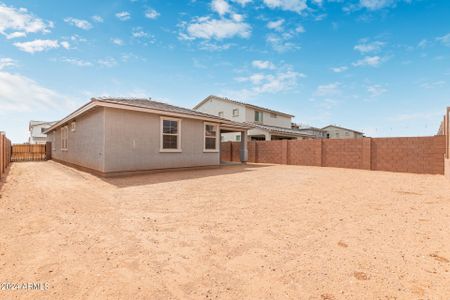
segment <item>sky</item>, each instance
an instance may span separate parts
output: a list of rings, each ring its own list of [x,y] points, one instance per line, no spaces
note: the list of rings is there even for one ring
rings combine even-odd
[[[293,114],[297,123],[319,127],[334,124],[362,131],[369,137],[435,135],[445,110],[450,103],[450,1],[416,0],[187,0],[131,0],[61,1],[51,0],[0,1],[0,130],[17,143],[27,141],[29,120],[54,121],[65,116],[94,97],[105,96],[128,97],[144,97],[190,108],[209,95],[218,95]]]

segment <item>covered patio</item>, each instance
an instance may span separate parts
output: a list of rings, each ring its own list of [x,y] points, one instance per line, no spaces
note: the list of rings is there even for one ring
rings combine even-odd
[[[239,145],[240,149],[239,154],[240,154],[239,158],[241,163],[246,163],[248,160],[248,130],[253,128],[254,126],[248,124],[236,123],[232,125],[228,124],[224,125],[223,123],[220,128],[220,133],[221,135],[225,133],[240,133],[241,138],[240,139]],[[225,164],[224,163],[221,159],[221,164]],[[218,147],[221,148],[222,146]]]

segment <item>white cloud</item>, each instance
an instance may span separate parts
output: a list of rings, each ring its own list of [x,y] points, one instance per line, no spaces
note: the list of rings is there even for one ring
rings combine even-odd
[[[126,11],[121,11],[123,12],[119,12],[114,15],[120,20],[123,21],[129,20],[131,17],[130,13]]]
[[[285,33],[277,34],[272,34],[267,35],[266,40],[267,43],[276,51],[280,53],[282,53],[293,50],[297,50],[301,48],[300,45],[297,44],[291,41],[294,37],[295,36],[291,33],[283,32]]]
[[[38,39],[33,41],[25,42],[18,42],[14,43],[14,46],[25,52],[32,53],[46,51],[52,49],[61,47],[57,40],[44,40]]]
[[[445,35],[437,38],[437,40],[443,44],[448,47],[450,47],[450,33],[449,33]]]
[[[253,1],[251,0],[230,0],[233,2],[240,4],[241,6],[245,6]]]
[[[6,69],[7,68],[16,66],[16,61],[10,58],[6,58],[6,57],[4,58],[0,58],[0,70]]]
[[[100,59],[96,62],[100,65],[106,67],[113,67],[117,65],[117,61],[114,58],[110,57],[105,57],[107,58]]]
[[[92,24],[86,20],[79,19],[70,17],[64,19],[65,22],[71,25],[84,30],[88,30],[92,28]]]
[[[348,67],[346,66],[342,66],[338,67],[335,67],[331,68],[332,71],[336,73],[340,73],[344,72],[348,70]]]
[[[231,91],[228,93],[240,98],[250,98],[258,95],[267,93],[271,94],[283,92],[287,91],[295,87],[298,83],[298,79],[305,77],[304,74],[294,71],[291,66],[283,66],[277,69],[270,63],[262,62],[262,67],[268,67],[264,70],[274,70],[269,72],[264,73],[260,71],[249,75],[235,78],[236,81],[243,83],[249,83],[250,87],[235,91]],[[255,61],[251,62],[253,66]],[[259,62],[255,65],[261,65]]]
[[[368,91],[371,97],[376,97],[380,96],[388,91],[387,90],[387,89],[380,85],[375,84],[377,85],[372,85],[367,87],[367,91]]]
[[[41,86],[34,81],[22,75],[5,72],[0,72],[0,111],[12,111],[21,112],[32,111],[36,109],[54,109],[60,107],[63,96],[47,88]]]
[[[60,45],[65,49],[70,49],[70,43],[66,41],[62,41],[61,43],[60,41]]]
[[[305,28],[301,25],[298,25],[295,29],[296,32],[298,33],[302,33],[306,32]]]
[[[388,7],[394,5],[396,1],[394,0],[360,0],[360,3],[361,7],[371,10],[376,10]]]
[[[96,15],[95,15],[91,17],[94,22],[99,23],[103,23],[104,21],[103,17]]]
[[[275,21],[271,21],[266,24],[267,28],[272,29],[278,31],[282,31],[283,29],[283,27],[282,27],[285,21],[284,19],[282,19]]]
[[[324,85],[319,85],[314,93],[314,96],[321,97],[330,97],[340,95],[341,93],[340,86],[342,85],[338,82],[333,82],[335,83],[332,83]]]
[[[76,66],[83,67],[87,67],[92,66],[92,63],[88,61],[83,60],[75,58],[65,58],[65,57],[60,60],[63,62],[68,63]]]
[[[269,61],[256,60],[252,61],[252,66],[259,69],[275,69],[275,65],[271,62]]]
[[[28,33],[49,33],[51,28],[53,27],[53,22],[44,21],[41,19],[28,12],[28,10],[24,8],[18,8],[10,7],[0,2],[0,34],[4,35],[9,39],[19,37],[24,37]]]
[[[375,52],[379,51],[384,45],[384,43],[379,41],[374,41],[376,42],[365,43],[361,43],[354,46],[354,50],[356,50],[364,54],[364,53]]]
[[[149,36],[147,35],[149,34],[145,32],[142,28],[143,27],[136,27],[132,29],[132,36],[135,38],[141,38]]]
[[[113,44],[120,46],[124,45],[124,43],[122,39],[118,38],[112,38],[111,41]]]
[[[211,3],[211,7],[213,11],[217,12],[218,14],[222,16],[230,12],[230,6],[227,1],[223,0],[213,0]]]
[[[441,87],[446,85],[446,82],[442,80],[438,80],[438,81],[425,82],[421,84],[420,85],[421,88],[428,89],[432,89]]]
[[[307,7],[306,0],[264,0],[264,3],[270,8],[274,9],[278,8],[283,10],[297,12],[295,13],[300,13],[306,9],[307,9]]]
[[[145,17],[149,19],[153,19],[151,20],[158,18],[160,15],[161,14],[154,9],[150,8],[148,9],[147,9],[145,13]]]
[[[235,37],[248,38],[251,34],[251,27],[247,23],[230,19],[212,19],[209,17],[202,17],[194,19],[189,25],[184,25],[186,28],[186,33],[181,33],[180,36],[181,39],[191,40],[198,39],[207,39],[205,40],[214,39],[219,40],[231,38]]]
[[[353,63],[353,66],[357,67],[360,66],[366,66],[377,67],[382,62],[382,58],[379,56],[367,56]]]

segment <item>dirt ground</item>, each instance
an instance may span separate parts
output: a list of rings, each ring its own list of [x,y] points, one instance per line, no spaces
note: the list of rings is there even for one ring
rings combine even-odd
[[[257,165],[231,166],[220,169],[163,173],[123,178],[103,179],[51,162],[14,163],[0,192],[0,283],[40,282],[48,284],[48,290],[0,290],[0,298],[97,299],[418,299],[450,299],[450,181],[442,176],[403,174],[314,167]]]

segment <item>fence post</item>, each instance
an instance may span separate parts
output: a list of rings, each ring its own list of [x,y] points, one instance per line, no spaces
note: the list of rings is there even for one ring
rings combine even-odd
[[[282,140],[281,149],[281,163],[284,164],[288,164],[288,140]]]
[[[50,142],[46,142],[45,149],[45,158],[46,160],[50,160],[52,157],[52,143]]]
[[[371,138],[363,138],[362,141],[362,169],[369,170],[373,169],[372,168],[371,162],[372,160],[371,154],[372,140]]]
[[[4,162],[5,162],[4,155],[5,150],[4,143],[4,136],[2,132],[0,132],[0,179],[3,175],[4,169],[5,169]]]

